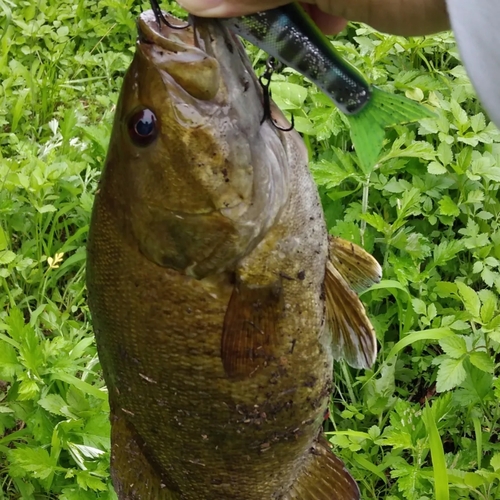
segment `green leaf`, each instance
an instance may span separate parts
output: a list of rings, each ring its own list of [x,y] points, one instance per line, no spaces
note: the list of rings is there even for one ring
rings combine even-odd
[[[429,439],[433,468],[435,500],[449,500],[450,496],[449,492],[448,477],[446,463],[443,446],[435,418],[434,413],[427,404],[422,415]]]
[[[57,394],[50,394],[42,398],[37,403],[43,408],[51,413],[58,415],[67,416],[67,414],[62,411],[63,407],[67,407],[67,404],[61,396]]]
[[[490,290],[480,290],[478,294],[482,303],[480,314],[481,314],[481,319],[484,324],[488,323],[492,320],[497,308],[497,298],[495,294]]]
[[[8,245],[8,243],[6,235],[2,227],[0,225],[0,255],[2,255],[2,252],[7,249]]]
[[[425,316],[427,314],[427,310],[425,302],[423,300],[416,298],[412,298],[412,303],[414,310],[417,314]]]
[[[22,365],[18,361],[16,350],[10,345],[4,341],[0,339],[0,378],[7,381],[11,381],[14,376],[22,370]]]
[[[380,232],[385,233],[389,232],[390,226],[380,215],[376,214],[363,214],[362,218],[369,224]]]
[[[467,353],[467,348],[465,340],[462,336],[454,335],[441,339],[439,342],[440,346],[447,355],[454,359],[458,359]]]
[[[436,388],[438,392],[444,392],[452,389],[460,385],[466,379],[466,372],[463,366],[464,358],[456,359],[446,358],[439,365]]]
[[[398,354],[402,350],[406,347],[416,342],[424,340],[439,340],[449,336],[455,336],[451,329],[446,327],[447,328],[439,328],[426,330],[418,332],[411,332],[404,338],[395,344],[387,356],[386,363],[394,356]]]
[[[500,468],[500,452],[496,452],[492,457],[490,461],[490,464],[493,468],[495,472],[499,470]]]
[[[99,399],[107,400],[107,391],[100,390],[99,388],[88,383],[78,378],[73,375],[65,373],[54,373],[51,377],[55,380],[60,380],[73,385],[86,394],[89,394]]]
[[[79,471],[77,474],[77,482],[79,486],[85,490],[89,489],[95,491],[106,491],[107,487],[105,483],[99,478],[93,475],[88,471]]]
[[[461,213],[458,207],[455,203],[450,197],[446,195],[439,201],[440,211],[441,214],[447,216],[457,216]]]
[[[480,476],[479,474],[470,472],[467,472],[464,477],[464,483],[468,486],[472,488],[477,489],[486,484],[486,482],[485,478]]]
[[[440,163],[436,161],[433,161],[429,163],[427,167],[427,171],[431,174],[436,175],[442,175],[447,173],[448,172],[446,168]]]
[[[462,282],[456,281],[457,288],[460,296],[464,304],[466,310],[471,314],[473,318],[480,319],[480,309],[481,305],[479,297],[473,289]]]
[[[435,247],[434,252],[434,264],[437,266],[441,266],[445,264],[456,257],[456,255],[465,249],[465,243],[461,240],[446,240],[441,242]]]
[[[9,452],[9,456],[14,467],[21,469],[29,473],[34,477],[41,479],[45,479],[55,472],[56,468],[55,464],[46,449],[42,448],[18,448]]]
[[[292,109],[299,109],[302,107],[307,95],[307,89],[300,85],[287,82],[272,82],[272,95],[273,99],[280,108],[285,110]]]
[[[7,265],[14,261],[15,257],[16,259],[16,254],[13,252],[9,250],[2,250],[4,251],[0,251],[0,265]]]
[[[495,365],[493,360],[486,352],[480,351],[470,353],[470,360],[472,364],[484,372],[493,373]]]

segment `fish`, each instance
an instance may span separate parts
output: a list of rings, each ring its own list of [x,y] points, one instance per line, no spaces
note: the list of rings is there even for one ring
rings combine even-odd
[[[432,112],[420,104],[403,96],[390,93],[369,84],[359,71],[342,58],[325,35],[319,29],[300,5],[295,2],[280,7],[244,16],[222,20],[229,29],[277,59],[285,65],[294,69],[311,81],[326,94],[346,117],[350,127],[351,138],[361,166],[365,172],[370,172],[376,163],[382,149],[386,127],[416,121],[420,119],[433,116]]]
[[[380,280],[381,265],[361,247],[328,235],[318,192],[308,168],[307,150],[297,131],[283,132],[269,119],[262,121],[264,93],[239,39],[219,20],[194,18],[191,26],[181,31],[159,23],[151,10],[139,16],[137,49],[123,81],[106,161],[95,197],[88,240],[86,276],[89,303],[97,347],[110,402],[112,479],[119,500],[358,500],[360,489],[340,459],[333,454],[322,430],[333,387],[333,360],[342,357],[355,367],[370,367],[375,359],[378,341],[357,292]],[[271,101],[273,119],[285,126],[286,118]]]

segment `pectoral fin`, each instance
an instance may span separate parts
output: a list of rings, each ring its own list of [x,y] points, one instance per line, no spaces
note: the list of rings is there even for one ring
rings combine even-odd
[[[277,337],[277,325],[283,310],[281,288],[279,284],[262,287],[253,287],[239,282],[235,287],[230,299],[225,316],[223,330],[221,346],[221,355],[224,368],[228,376],[232,378],[243,378],[251,376],[260,368],[264,367],[272,360]]]
[[[362,303],[359,298],[332,263],[328,261],[325,276],[325,284],[327,319],[332,335],[333,352],[335,359],[344,358],[348,364],[355,368],[370,368],[375,360],[377,352],[377,346],[375,332]]]
[[[380,265],[375,258],[359,246],[353,243],[337,237],[330,237],[330,258],[334,266],[353,290],[359,294],[374,284],[380,282],[382,275],[382,270]]]
[[[319,442],[315,443],[310,450],[309,464],[298,478],[293,486],[291,491],[285,496],[285,500],[360,500],[360,492],[356,483],[345,467],[342,461],[335,456],[330,449],[328,444],[324,438],[320,438]]]

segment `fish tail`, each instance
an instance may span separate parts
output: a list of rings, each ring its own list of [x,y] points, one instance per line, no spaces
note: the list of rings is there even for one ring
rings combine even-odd
[[[360,492],[356,483],[346,469],[342,461],[333,454],[327,442],[324,438],[319,438],[319,441],[310,448],[309,462],[303,471],[298,477],[290,492],[285,496],[286,500],[360,500]]]
[[[352,140],[362,169],[365,173],[369,173],[377,162],[383,143],[386,127],[406,123],[433,116],[432,112],[419,103],[403,96],[386,92],[376,87],[371,87],[371,98],[359,113],[346,116],[350,126]]]

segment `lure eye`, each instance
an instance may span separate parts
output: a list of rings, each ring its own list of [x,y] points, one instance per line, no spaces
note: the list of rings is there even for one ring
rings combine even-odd
[[[134,113],[128,121],[128,131],[132,140],[136,145],[144,147],[150,145],[156,138],[158,134],[158,129],[157,118],[151,109],[145,108]]]

